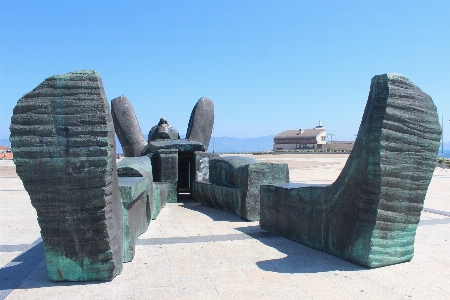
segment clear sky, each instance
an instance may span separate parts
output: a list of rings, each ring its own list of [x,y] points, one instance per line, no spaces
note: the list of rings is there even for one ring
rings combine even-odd
[[[133,105],[144,135],[164,116],[184,136],[192,108],[201,96],[210,98],[215,104],[215,136],[250,137],[273,135],[288,129],[313,128],[320,120],[336,140],[352,140],[357,133],[369,90],[371,78],[375,75],[391,72],[403,74],[432,97],[438,109],[439,118],[444,115],[444,142],[450,142],[450,1],[379,1],[375,0],[339,1],[149,1],[60,1],[40,1],[0,0],[0,138],[8,138],[11,114],[17,100],[50,76],[79,70],[94,69],[101,75],[108,100],[124,94]]]

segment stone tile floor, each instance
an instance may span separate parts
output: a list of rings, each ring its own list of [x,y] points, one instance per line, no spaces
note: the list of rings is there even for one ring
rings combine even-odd
[[[156,220],[152,221],[148,231],[140,236],[134,260],[124,265],[123,273],[110,282],[70,283],[57,283],[49,281],[46,271],[36,214],[19,178],[11,176],[0,176],[0,299],[181,299],[417,299],[448,299],[450,291],[450,195],[446,191],[450,182],[450,170],[436,169],[425,202],[425,206],[416,235],[415,256],[411,262],[375,269],[368,269],[279,237],[260,229],[258,222],[246,222],[229,213],[203,206],[187,198],[183,198],[179,203],[167,204]],[[255,157],[262,160],[283,159],[290,164],[291,181],[317,183],[333,182],[345,163],[347,155],[300,156],[284,155],[269,157]],[[0,168],[9,164],[0,160]]]

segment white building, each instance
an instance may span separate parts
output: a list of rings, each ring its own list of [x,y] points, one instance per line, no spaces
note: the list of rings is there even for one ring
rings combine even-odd
[[[273,150],[284,150],[307,149],[322,149],[322,145],[326,144],[326,129],[319,121],[319,125],[312,129],[287,130],[282,132],[278,134],[274,137],[274,141]]]

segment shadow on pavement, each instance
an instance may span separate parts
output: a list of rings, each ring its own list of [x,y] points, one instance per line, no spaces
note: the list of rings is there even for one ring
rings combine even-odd
[[[41,238],[40,238],[30,245],[20,254],[10,262],[0,269],[0,299],[5,299],[14,289],[18,288],[25,289],[45,287],[58,286],[80,285],[102,283],[100,282],[54,282],[49,279],[47,275],[47,271],[45,265],[43,243]],[[35,276],[25,281],[25,279],[35,270],[37,270]]]
[[[368,270],[368,268],[362,267],[334,256],[308,247],[296,242],[289,240],[266,231],[257,226],[234,228],[258,240],[262,243],[277,250],[282,253],[286,254],[286,258],[274,259],[257,262],[257,266],[262,270],[280,273],[313,273],[339,271],[353,271]]]
[[[186,196],[187,197],[179,197],[178,203],[182,203],[181,207],[185,208],[202,213],[202,214],[206,215],[215,221],[240,222],[247,222],[234,214],[218,209],[205,206],[197,202]]]

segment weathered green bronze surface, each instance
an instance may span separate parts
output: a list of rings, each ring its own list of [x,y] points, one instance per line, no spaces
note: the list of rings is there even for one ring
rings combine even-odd
[[[154,187],[153,196],[151,203],[151,218],[152,220],[156,219],[159,214],[161,210],[165,205],[167,201],[168,193],[169,195],[170,184],[166,182],[155,182],[153,183]]]
[[[11,121],[11,141],[17,172],[25,187],[36,210],[43,240],[48,275],[51,280],[61,281],[110,280],[121,272],[123,259],[123,215],[119,192],[115,156],[115,141],[113,123],[110,110],[99,74],[94,71],[80,71],[50,77],[20,99],[15,107]]]
[[[261,185],[261,217],[260,224],[262,228],[311,247],[337,256],[367,267],[379,267],[412,260],[414,249],[414,239],[426,193],[435,167],[441,132],[435,105],[430,97],[424,93],[404,76],[395,74],[386,74],[373,77],[368,99],[355,144],[346,164],[337,180],[331,185],[324,187],[296,187],[292,184],[288,185]]]
[[[167,199],[167,203],[176,203],[178,198],[177,194],[178,178],[178,149],[162,149],[155,153],[151,157],[153,173],[153,177],[155,182],[169,182],[169,191]]]
[[[227,157],[214,158],[209,161],[209,179],[203,179],[194,182],[193,189],[193,199],[205,205],[232,212],[244,219],[251,221],[257,221],[260,217],[260,204],[259,189],[261,184],[289,182],[289,172],[287,164],[262,163],[252,158],[235,156]]]
[[[154,187],[153,181],[152,168],[150,157],[146,156],[142,156],[140,157],[124,157],[117,165],[117,172],[119,177],[144,177],[148,178],[147,195],[146,209],[147,211],[147,219],[149,225],[152,213],[151,212],[152,202],[154,201],[153,197],[154,193],[153,191]]]
[[[199,180],[204,180],[209,179],[209,163],[212,158],[220,157],[218,156],[220,155],[213,153],[209,153],[200,151],[196,151],[194,154],[194,168],[192,168],[191,179],[192,180],[191,185],[192,186],[194,181]]]
[[[181,152],[186,152],[205,151],[205,147],[202,143],[194,141],[182,140],[160,140],[156,141],[153,141],[148,143],[148,149],[149,151],[154,153],[162,149],[176,149],[180,151]]]
[[[135,245],[138,237],[148,229],[150,215],[150,211],[148,211],[148,193],[149,179],[146,177],[119,177],[119,187],[121,195],[123,208],[123,220],[124,228],[123,232],[124,236],[123,241],[124,244],[123,249],[123,262],[130,262],[134,258],[135,252]]]

